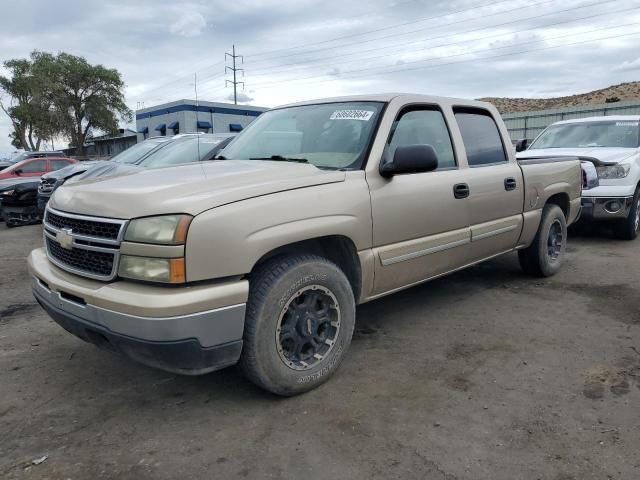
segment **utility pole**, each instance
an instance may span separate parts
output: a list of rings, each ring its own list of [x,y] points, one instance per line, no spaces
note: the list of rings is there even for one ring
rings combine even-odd
[[[236,63],[236,59],[240,58],[242,64],[243,62],[243,56],[239,55],[236,55],[235,45],[233,44],[232,53],[225,53],[225,73],[230,70],[233,72],[233,81],[225,80],[225,88],[230,82],[233,86],[234,90],[234,104],[237,104],[237,85],[242,83],[243,91],[245,84],[241,81],[237,81],[237,72],[241,71],[244,77],[244,68],[237,68]],[[226,66],[226,58],[229,57],[232,59],[232,66]]]

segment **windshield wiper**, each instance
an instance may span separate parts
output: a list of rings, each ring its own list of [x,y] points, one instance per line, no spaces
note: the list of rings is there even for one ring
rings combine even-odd
[[[269,157],[260,157],[250,158],[250,160],[265,160],[284,161],[291,162],[304,163],[308,163],[308,160],[304,158],[298,158],[286,157],[279,155],[273,155]]]

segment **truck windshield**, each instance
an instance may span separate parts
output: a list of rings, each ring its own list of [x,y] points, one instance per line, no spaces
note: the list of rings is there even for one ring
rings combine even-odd
[[[599,121],[561,124],[548,127],[531,145],[530,149],[561,148],[617,147],[622,148],[637,148],[640,144],[639,120],[625,121]]]
[[[335,169],[357,169],[361,168],[384,104],[377,102],[343,102],[289,107],[273,110],[262,114],[223,151],[223,158],[233,160],[269,159],[298,162],[305,161],[320,168]]]

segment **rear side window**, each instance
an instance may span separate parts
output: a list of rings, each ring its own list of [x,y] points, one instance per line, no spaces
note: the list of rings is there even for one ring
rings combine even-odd
[[[392,132],[388,141],[389,151],[392,158],[397,146],[422,145],[431,145],[437,153],[438,159],[438,169],[456,168],[456,163],[452,143],[446,123],[442,113],[438,110],[432,109],[413,109],[402,112],[392,127]]]
[[[46,171],[46,160],[37,160],[28,163],[21,167],[22,172],[27,173],[37,173]]]
[[[488,165],[507,162],[507,158],[498,128],[493,118],[487,112],[471,110],[454,111],[463,140],[467,156],[468,163],[470,167]]]
[[[51,170],[54,171],[64,168],[70,165],[70,162],[69,162],[65,160],[51,160]]]

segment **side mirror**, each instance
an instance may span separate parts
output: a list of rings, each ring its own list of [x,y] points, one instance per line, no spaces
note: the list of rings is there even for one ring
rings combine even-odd
[[[14,175],[15,173],[18,177],[19,176],[23,173],[23,169],[16,169],[18,170],[14,170]]]
[[[517,140],[515,148],[516,148],[516,152],[521,152],[526,150],[528,146],[528,140],[526,139],[521,139]]]
[[[437,155],[434,149],[431,145],[408,145],[397,147],[392,161],[387,161],[382,164],[380,168],[380,174],[384,177],[389,177],[400,174],[407,174],[429,172],[437,169],[438,165],[438,160]]]

